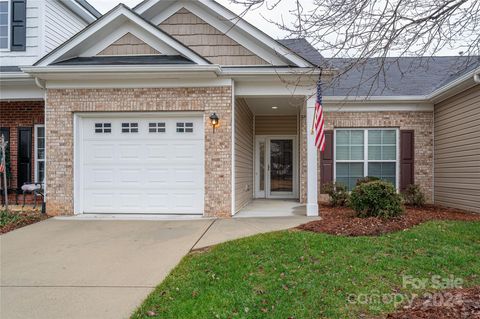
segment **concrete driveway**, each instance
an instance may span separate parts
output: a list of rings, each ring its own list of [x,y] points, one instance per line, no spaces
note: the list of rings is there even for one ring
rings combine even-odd
[[[1,279],[0,296],[0,318],[5,319],[28,318],[110,319],[127,318],[155,287],[167,276],[170,271],[190,250],[253,234],[292,227],[310,220],[306,217],[296,218],[211,220],[205,219],[173,221],[114,221],[60,220],[52,219],[20,229],[4,235],[0,236]]]

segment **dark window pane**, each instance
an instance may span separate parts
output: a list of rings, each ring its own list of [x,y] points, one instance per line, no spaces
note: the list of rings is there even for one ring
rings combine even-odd
[[[292,140],[271,140],[270,169],[271,192],[293,192],[293,144]]]

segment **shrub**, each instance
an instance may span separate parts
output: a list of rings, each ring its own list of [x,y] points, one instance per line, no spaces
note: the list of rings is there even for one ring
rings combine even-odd
[[[410,184],[407,188],[402,194],[406,204],[411,205],[417,207],[421,207],[425,205],[425,196],[421,189],[419,185],[415,184]]]
[[[367,176],[363,178],[357,180],[356,185],[357,186],[374,181],[376,181],[381,180],[377,177],[371,176]]]
[[[358,185],[353,190],[350,196],[350,207],[356,211],[359,217],[376,217],[389,218],[397,216],[403,213],[404,208],[403,208],[401,196],[396,191],[395,187],[389,182],[379,180]]]
[[[337,182],[331,182],[324,185],[324,192],[328,194],[330,198],[330,204],[335,207],[338,206],[346,206],[349,198],[349,194],[347,188],[344,184]]]

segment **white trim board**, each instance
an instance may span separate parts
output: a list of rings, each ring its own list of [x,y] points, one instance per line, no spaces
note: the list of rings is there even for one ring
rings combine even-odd
[[[434,105],[430,103],[426,103],[422,104],[418,103],[384,103],[380,104],[364,102],[353,103],[343,104],[337,104],[326,102],[324,104],[324,111],[327,112],[386,112],[390,111],[401,112],[434,112]]]

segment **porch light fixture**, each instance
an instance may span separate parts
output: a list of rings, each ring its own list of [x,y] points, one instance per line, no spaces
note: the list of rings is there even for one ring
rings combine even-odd
[[[216,128],[217,127],[219,126],[219,117],[215,114],[217,113],[213,113],[209,118],[210,118],[211,124],[213,128],[214,133]]]
[[[279,108],[277,106],[273,106],[272,108],[273,110],[277,110]]]

